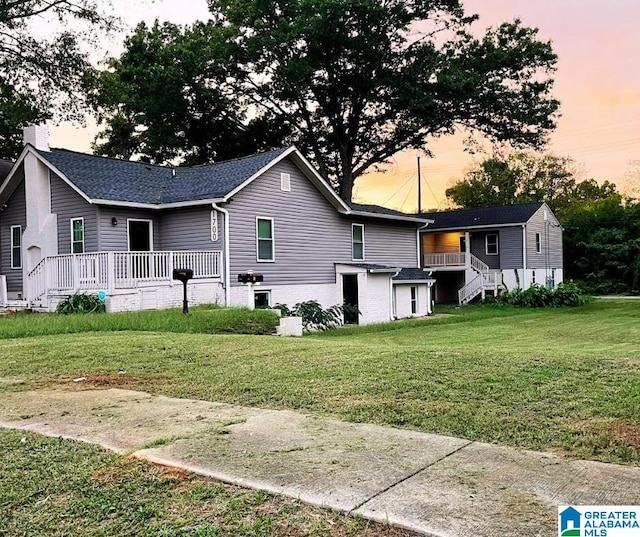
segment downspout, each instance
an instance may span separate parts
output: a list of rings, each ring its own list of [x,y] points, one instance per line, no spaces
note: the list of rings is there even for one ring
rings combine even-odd
[[[423,269],[422,256],[422,251],[421,253],[422,248],[420,232],[428,227],[430,222],[420,227],[416,231],[416,241],[417,251],[416,249],[417,257],[417,266]]]
[[[523,242],[522,240],[523,248],[523,274],[522,289],[528,289],[526,278],[527,278],[527,241],[526,224],[523,224]]]
[[[219,206],[215,203],[212,203],[212,208],[224,214],[224,252],[225,260],[224,258],[225,302],[225,306],[229,308],[230,302],[230,284],[231,280],[230,273],[230,264],[229,223],[229,211]]]

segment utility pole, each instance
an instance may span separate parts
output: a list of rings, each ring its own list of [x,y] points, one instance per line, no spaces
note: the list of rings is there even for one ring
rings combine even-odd
[[[422,205],[421,200],[422,196],[421,189],[422,191],[421,184],[421,174],[420,157],[418,154],[417,158],[418,174],[418,213],[419,215],[422,211]]]

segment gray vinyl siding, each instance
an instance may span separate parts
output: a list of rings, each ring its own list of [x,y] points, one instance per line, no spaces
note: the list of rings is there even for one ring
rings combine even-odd
[[[101,206],[98,211],[99,235],[98,240],[100,251],[128,251],[128,246],[127,219],[151,220],[153,223],[153,250],[161,250],[161,245],[160,239],[161,233],[161,216],[157,212],[134,209],[105,206]],[[117,217],[117,226],[112,224],[112,217]]]
[[[252,270],[263,273],[265,286],[272,284],[312,284],[335,283],[335,263],[352,263],[351,238],[351,223],[363,223],[365,227],[365,263],[397,264],[405,266],[416,266],[416,226],[386,225],[376,220],[348,218],[340,214],[288,158],[269,170],[233,197],[227,208],[230,213],[230,264],[232,283],[237,273]],[[256,217],[274,218],[274,262],[258,262],[256,256]],[[291,192],[283,192],[280,187],[280,176],[282,172],[291,174]]]
[[[396,265],[403,267],[414,267],[418,265],[417,248],[417,231],[415,225],[390,224],[368,219],[359,219],[352,222],[364,224],[365,228],[365,263]]]
[[[84,247],[86,253],[98,252],[98,233],[97,208],[89,203],[79,194],[55,174],[51,172],[50,176],[51,194],[51,212],[57,215],[58,239],[58,251],[60,255],[71,253],[71,219],[78,218],[84,218]]]
[[[496,229],[497,230],[490,230],[478,232],[472,232],[470,239],[471,245],[470,252],[486,264],[492,269],[500,269],[500,252],[502,247],[500,234],[500,230]],[[498,234],[498,255],[486,255],[486,236],[490,234]]]
[[[0,214],[0,274],[6,275],[7,283],[7,292],[13,294],[23,292],[23,274],[21,269],[11,269],[11,227],[18,225],[22,226],[23,234],[26,227],[26,210],[25,187],[24,180],[21,180],[19,185],[6,203],[7,207]]]
[[[555,216],[545,204],[531,217],[527,224],[527,268],[533,269],[558,268],[563,268],[562,228]],[[541,252],[537,254],[536,247],[536,233],[540,233],[541,239]],[[547,210],[548,220],[544,221],[544,215],[545,209]]]
[[[218,239],[215,243],[211,239],[211,206],[207,206],[164,211],[160,218],[160,230],[159,237],[161,250],[223,250],[224,244],[224,215],[219,211],[217,212],[218,226]]]
[[[523,267],[523,230],[521,225],[516,227],[507,227],[500,230],[499,247],[500,245],[500,269],[514,269]]]

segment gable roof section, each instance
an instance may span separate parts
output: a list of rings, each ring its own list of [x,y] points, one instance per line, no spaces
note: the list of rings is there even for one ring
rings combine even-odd
[[[525,224],[545,203],[541,202],[537,203],[516,204],[482,208],[423,213],[420,215],[433,220],[433,224],[429,224],[428,231],[485,227],[505,225]]]
[[[364,216],[409,222],[424,225],[430,221],[418,215],[411,215],[372,205],[346,204],[299,151],[293,146],[214,164],[190,167],[170,167],[91,155],[62,149],[38,150],[28,144],[16,164],[20,164],[29,153],[35,154],[40,161],[47,165],[90,203],[158,209],[226,202],[234,195],[286,157],[290,158],[338,212],[347,215]],[[0,196],[7,190],[11,176],[16,168],[15,164],[7,179],[0,186]]]
[[[160,205],[192,201],[220,199],[285,152],[287,147],[278,150],[215,164],[195,167],[173,168],[137,162],[101,157],[59,149],[53,149],[49,152],[37,151],[39,156],[58,170],[91,200],[134,203],[150,205]]]

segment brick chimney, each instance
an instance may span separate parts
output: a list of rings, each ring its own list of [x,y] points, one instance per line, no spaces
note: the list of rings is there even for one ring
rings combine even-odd
[[[50,151],[49,142],[49,131],[47,126],[43,124],[44,125],[32,125],[28,126],[23,129],[23,140],[25,144],[30,144],[38,150],[45,151]]]

